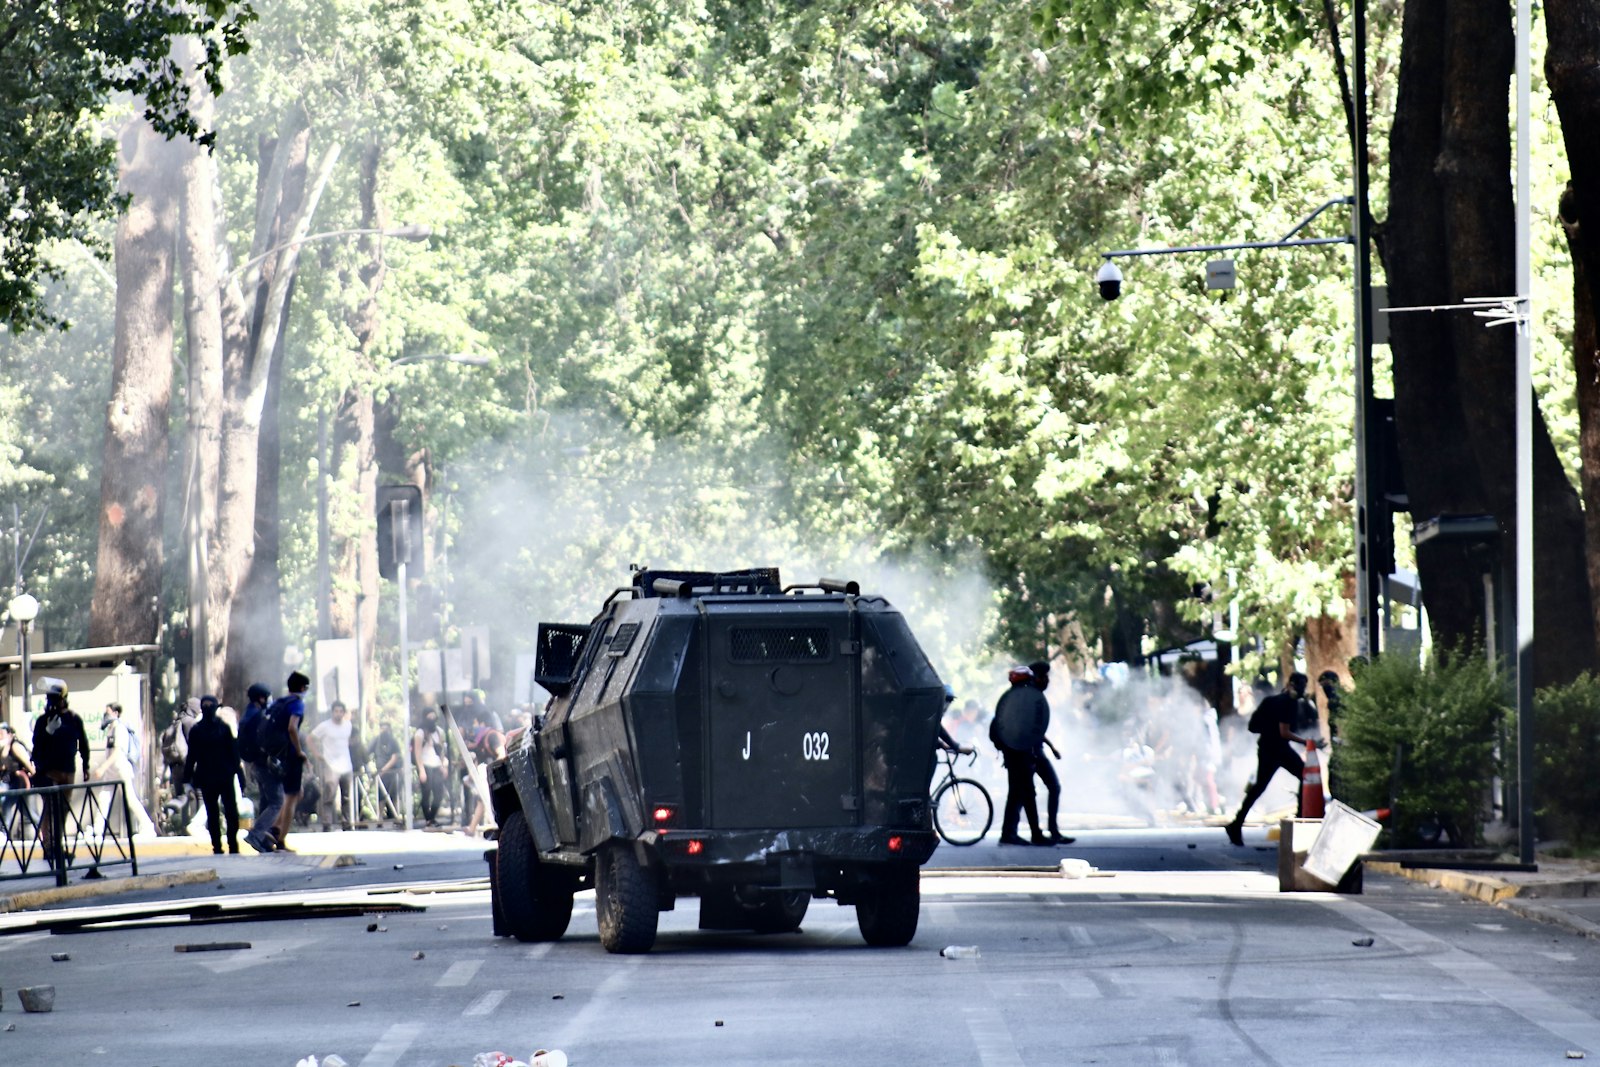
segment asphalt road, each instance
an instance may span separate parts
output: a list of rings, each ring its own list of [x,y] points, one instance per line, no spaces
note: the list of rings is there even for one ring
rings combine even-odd
[[[336,1053],[353,1066],[470,1064],[476,1052],[501,1049],[525,1059],[538,1047],[562,1048],[576,1067],[592,1065],[887,1064],[1495,1064],[1565,1062],[1569,1051],[1600,1055],[1600,945],[1405,881],[1369,877],[1364,897],[1277,893],[1270,849],[1230,849],[1214,829],[1088,834],[1058,855],[1089,859],[1102,876],[1078,879],[952,870],[1055,860],[1057,850],[940,849],[941,871],[925,875],[921,930],[907,949],[865,948],[852,909],[817,900],[799,934],[761,937],[698,931],[693,900],[664,915],[656,950],[643,957],[610,957],[597,944],[591,895],[580,895],[570,933],[559,943],[532,946],[494,938],[476,850],[368,858],[365,867],[321,868],[314,857],[221,858],[222,883],[157,894],[212,903],[351,899],[427,910],[344,917],[112,928],[67,935],[34,930],[0,937],[0,1064],[291,1065],[303,1056]],[[14,988],[48,982],[57,988],[54,1013],[22,1015]],[[248,950],[177,952],[174,946],[245,941]],[[941,959],[947,945],[976,946],[978,958]],[[57,921],[87,909],[53,909]]]

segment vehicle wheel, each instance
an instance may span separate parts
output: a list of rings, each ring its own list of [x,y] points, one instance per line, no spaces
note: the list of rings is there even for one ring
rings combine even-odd
[[[496,902],[506,929],[520,942],[554,941],[564,934],[570,922],[573,903],[571,880],[562,872],[551,870],[540,861],[522,812],[516,811],[507,816],[498,840],[495,884]]]
[[[874,947],[897,947],[907,945],[913,938],[917,929],[920,907],[920,884],[918,867],[909,865],[896,865],[875,876],[863,890],[856,904],[858,926],[865,941]]]
[[[953,846],[966,846],[975,844],[985,836],[992,823],[993,813],[992,799],[986,789],[978,782],[967,779],[950,779],[935,793],[933,800],[934,825],[941,838]]]
[[[659,919],[658,894],[654,876],[637,860],[630,844],[613,844],[602,849],[596,857],[596,912],[601,943],[609,953],[634,954],[647,952],[653,947]]]
[[[751,928],[759,933],[791,933],[799,930],[807,912],[811,898],[810,891],[769,892],[762,894],[759,902],[749,909]]]

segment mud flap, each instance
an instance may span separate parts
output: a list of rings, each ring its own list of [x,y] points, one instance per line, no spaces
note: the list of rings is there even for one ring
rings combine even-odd
[[[610,777],[606,776],[590,782],[584,787],[583,798],[584,817],[582,823],[583,834],[579,844],[580,852],[591,853],[609,840],[635,837],[626,824],[621,803]]]
[[[554,851],[559,845],[552,815],[538,784],[538,779],[532,752],[510,759],[511,778],[536,848],[540,852]],[[497,796],[496,811],[498,821],[502,826],[509,812],[501,812]]]

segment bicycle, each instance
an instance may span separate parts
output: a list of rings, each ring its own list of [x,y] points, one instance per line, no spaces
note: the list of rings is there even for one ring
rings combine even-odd
[[[956,776],[956,762],[960,753],[942,748],[938,753],[945,766],[945,774],[931,794],[934,826],[942,840],[954,846],[967,846],[975,844],[985,836],[992,823],[994,813],[992,800],[986,788],[976,780]],[[976,751],[969,754],[969,765],[976,763]]]

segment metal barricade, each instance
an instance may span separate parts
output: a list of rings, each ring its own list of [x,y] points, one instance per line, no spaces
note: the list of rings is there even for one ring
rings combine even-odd
[[[122,780],[103,781],[0,791],[0,881],[53,873],[57,886],[66,886],[71,870],[84,870],[96,878],[100,867],[128,862],[134,875],[138,873],[133,833],[134,823]]]

